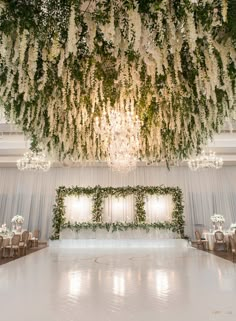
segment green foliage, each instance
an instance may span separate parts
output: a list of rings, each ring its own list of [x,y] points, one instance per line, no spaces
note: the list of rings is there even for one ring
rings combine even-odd
[[[154,7],[156,11],[157,10],[160,8],[160,5],[163,0],[138,0],[138,4],[139,12],[143,14],[149,14],[150,12],[150,8],[153,7]]]
[[[134,112],[142,122],[139,157],[144,160],[170,163],[174,160],[180,161],[199,151],[215,131],[219,130],[225,116],[229,116],[234,113],[233,96],[235,92],[236,74],[235,48],[236,44],[236,0],[228,0],[228,15],[224,18],[222,12],[223,6],[220,0],[206,1],[200,0],[195,3],[189,0],[99,0],[95,1],[77,0],[2,0],[0,8],[0,80],[2,105],[8,118],[15,121],[29,137],[37,137],[38,143],[46,147],[60,162],[68,157],[78,157],[79,161],[87,160],[91,161],[106,160],[107,156],[104,145],[104,138],[94,134],[96,117],[113,109],[123,111],[133,106]],[[214,73],[211,63],[212,59],[217,62]]]
[[[235,42],[235,47],[236,45],[236,0],[228,0],[228,27],[231,37],[233,38]]]
[[[94,232],[98,230],[99,229],[106,229],[107,232],[112,231],[112,232],[121,231],[125,231],[130,229],[132,230],[143,229],[147,231],[145,232],[149,232],[151,228],[158,229],[168,229],[174,231],[172,232],[176,232],[175,224],[171,222],[163,222],[147,223],[145,222],[141,223],[129,222],[131,223],[125,222],[104,223],[90,222],[85,222],[79,223],[77,222],[73,224],[69,223],[71,222],[67,222],[62,225],[62,229],[64,229],[68,228],[72,230],[78,232],[82,230],[91,230]],[[52,237],[51,239],[57,239],[53,237]]]
[[[182,191],[177,187],[170,187],[158,186],[150,187],[139,186],[133,187],[129,186],[125,187],[103,187],[99,186],[85,188],[76,186],[67,188],[62,186],[57,189],[56,203],[53,209],[53,234],[51,239],[59,239],[60,231],[64,228],[69,228],[78,231],[81,229],[90,229],[94,231],[99,228],[105,228],[109,231],[111,228],[113,232],[119,230],[123,231],[129,228],[133,229],[142,228],[147,231],[151,228],[165,229],[169,229],[180,234],[181,238],[184,234],[184,221],[183,212],[184,208]],[[134,195],[135,201],[135,221],[131,223],[116,222],[112,223],[102,222],[103,203],[105,198],[109,196],[120,197],[126,197],[129,195]],[[148,223],[146,222],[145,203],[145,197],[148,195],[171,195],[174,205],[171,222],[162,222]],[[92,197],[93,204],[92,215],[92,222],[79,223],[75,221],[74,225],[70,222],[66,222],[65,213],[64,198],[67,196],[79,196],[82,195],[86,195]]]

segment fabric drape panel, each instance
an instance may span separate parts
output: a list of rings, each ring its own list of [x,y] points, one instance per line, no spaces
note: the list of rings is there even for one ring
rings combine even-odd
[[[128,185],[133,186],[137,185],[152,186],[157,186],[162,184],[168,186],[179,186],[183,192],[185,204],[185,209],[184,211],[186,223],[185,233],[192,237],[194,234],[194,224],[202,224],[211,229],[210,216],[214,213],[220,213],[226,218],[225,228],[228,228],[231,223],[236,221],[236,166],[225,167],[219,170],[204,170],[196,172],[192,172],[187,167],[171,168],[170,172],[166,168],[156,166],[138,167],[136,171],[123,175],[116,173],[105,167],[87,167],[71,168],[52,168],[48,173],[21,172],[14,168],[0,168],[0,224],[6,223],[11,227],[11,219],[14,215],[19,214],[23,215],[25,219],[24,228],[31,230],[39,228],[41,232],[41,239],[47,239],[50,237],[52,220],[52,211],[56,193],[56,188],[61,185],[70,186],[76,185],[85,187],[98,185],[119,187]]]
[[[103,220],[106,222],[114,222],[118,221],[123,222],[133,222],[135,218],[135,206],[134,199],[133,195],[129,195],[123,198],[121,197],[118,198],[110,196],[107,197],[104,201]]]

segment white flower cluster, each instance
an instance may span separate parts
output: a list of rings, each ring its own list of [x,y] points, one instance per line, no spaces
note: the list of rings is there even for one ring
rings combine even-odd
[[[0,228],[0,233],[5,234],[9,231],[8,230],[6,224],[2,224],[2,226]]]
[[[146,133],[140,136],[140,158],[154,160],[174,160],[178,157],[183,158],[179,147],[191,146],[183,150],[185,159],[198,149],[200,138],[203,144],[216,131],[220,130],[220,126],[226,116],[230,117],[231,110],[233,110],[235,85],[228,72],[229,64],[236,64],[236,52],[230,38],[226,37],[224,41],[219,41],[215,34],[215,26],[221,27],[227,19],[227,0],[222,0],[222,15],[218,14],[218,9],[212,10],[213,25],[206,28],[193,12],[194,7],[209,3],[214,5],[212,0],[191,0],[191,5],[184,10],[185,17],[182,22],[175,16],[173,7],[168,11],[171,1],[164,0],[157,6],[150,6],[150,13],[141,15],[136,2],[136,9],[122,10],[122,0],[113,0],[108,13],[107,21],[95,21],[96,14],[103,11],[103,0],[93,1],[86,12],[88,1],[82,0],[77,3],[76,8],[72,4],[69,17],[66,36],[56,32],[52,39],[18,27],[9,34],[0,33],[0,62],[4,75],[0,88],[0,96],[2,101],[11,111],[14,119],[27,130],[33,129],[40,143],[49,148],[56,158],[62,159],[68,155],[80,161],[87,160],[93,161],[106,159],[107,151],[102,139],[98,138],[94,130],[95,117],[113,109],[123,112],[129,111],[132,104],[136,106],[141,120],[149,115]],[[82,34],[82,30],[86,25],[87,32]],[[224,32],[223,26],[217,33]]]
[[[220,214],[213,214],[215,215],[211,216],[211,221],[214,223],[224,223],[225,222],[225,218]]]
[[[21,215],[17,215],[13,217],[11,221],[12,223],[23,224],[24,220],[24,219]]]
[[[236,223],[232,223],[230,226],[230,229],[236,229]]]

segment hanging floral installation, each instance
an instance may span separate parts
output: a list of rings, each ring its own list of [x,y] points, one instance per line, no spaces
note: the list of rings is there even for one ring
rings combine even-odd
[[[134,110],[141,123],[139,159],[157,162],[163,160],[169,162],[188,158],[193,153],[198,153],[201,147],[214,133],[219,131],[226,117],[230,117],[234,111],[235,104],[236,68],[236,0],[70,0],[66,1],[58,0],[0,0],[0,105],[3,105],[7,117],[18,124],[27,135],[37,137],[38,144],[44,146],[58,161],[69,157],[81,161],[106,160],[107,152],[104,140],[94,129],[96,118],[115,110],[121,112]]]

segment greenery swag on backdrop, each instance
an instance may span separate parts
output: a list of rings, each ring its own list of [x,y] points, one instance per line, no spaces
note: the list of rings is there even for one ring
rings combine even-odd
[[[181,189],[178,187],[152,186],[137,186],[133,187],[129,186],[125,187],[102,187],[98,185],[94,187],[78,187],[80,186],[70,187],[60,186],[56,192],[56,202],[53,209],[53,231],[51,239],[59,239],[60,232],[62,229],[69,228],[78,231],[81,229],[90,229],[94,231],[98,228],[105,228],[108,232],[111,228],[112,231],[143,228],[147,231],[151,228],[164,229],[168,229],[178,233],[182,238],[184,235],[184,225],[183,208],[184,210],[183,201],[183,197]],[[130,223],[126,222],[103,222],[102,216],[103,210],[104,199],[109,196],[120,197],[125,197],[132,194],[134,195],[135,201],[135,221]],[[145,196],[148,195],[171,195],[174,206],[172,214],[172,220],[170,221],[150,223],[146,222],[146,215],[144,207],[145,203]],[[83,195],[92,196],[92,222],[74,222],[76,223],[66,222],[66,208],[64,203],[65,197],[72,196],[80,196]]]
[[[95,118],[114,110],[125,111],[134,110],[142,123],[140,143],[140,159],[159,162],[186,159],[193,153],[198,153],[201,148],[214,133],[219,131],[226,117],[233,116],[235,104],[236,65],[236,0],[57,0],[0,0],[0,104],[4,107],[7,117],[18,124],[26,134],[37,139],[37,143],[47,149],[54,159],[63,160],[69,158],[80,161],[106,160],[107,151],[103,144],[103,138],[94,131]]]

